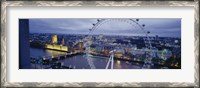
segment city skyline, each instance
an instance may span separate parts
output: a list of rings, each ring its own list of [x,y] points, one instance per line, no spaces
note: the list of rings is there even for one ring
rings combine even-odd
[[[115,19],[30,19],[19,19],[20,41],[20,59],[19,68],[38,69],[181,69],[181,37],[173,37],[181,34],[181,19],[143,19],[122,19],[117,18]],[[94,33],[90,33],[93,37],[87,35],[91,30],[95,30]],[[161,37],[166,36],[168,37]]]
[[[91,24],[97,23],[97,19],[86,18],[82,18],[80,19],[29,19],[30,34],[31,33],[47,33],[66,34],[87,34],[89,33],[89,29],[90,29],[94,26]],[[145,24],[145,30],[150,32],[149,36],[153,36],[157,35],[163,37],[181,37],[181,19],[175,18],[152,18],[142,18],[144,19],[140,19],[139,22],[141,24]],[[103,24],[98,30],[94,31],[94,34],[114,35],[131,35],[138,34],[140,33],[136,33],[133,29],[132,31],[133,27],[125,22],[108,22],[110,23]]]

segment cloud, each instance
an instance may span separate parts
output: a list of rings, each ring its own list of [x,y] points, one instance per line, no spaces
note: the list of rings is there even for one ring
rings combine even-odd
[[[87,34],[92,27],[93,27],[92,23],[97,23],[97,19],[83,18],[78,19],[78,18],[67,18],[63,19],[30,19],[29,21],[30,29],[30,33],[64,33],[68,34],[72,33],[83,34]],[[181,19],[171,18],[143,18],[139,20],[139,24],[143,24],[147,25],[143,28],[147,31],[149,31],[151,32],[151,36],[155,36],[156,35],[170,37],[173,33],[173,37],[180,37],[181,33]],[[110,21],[106,22],[97,28],[98,29],[94,31],[94,34],[110,34],[123,35],[127,35],[142,34],[143,32],[137,25],[137,24],[130,25],[130,22],[126,21],[122,21],[128,19],[123,19],[120,21],[121,20]]]

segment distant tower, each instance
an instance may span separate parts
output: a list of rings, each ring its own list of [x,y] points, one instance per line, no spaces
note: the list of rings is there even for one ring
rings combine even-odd
[[[57,39],[57,35],[53,35],[52,38],[52,42],[53,44],[57,44],[58,43]]]
[[[83,47],[83,42],[79,42],[79,48],[82,49]]]
[[[156,35],[156,39],[157,41],[159,37],[157,36],[159,35]]]
[[[64,37],[62,37],[62,45],[65,45]]]

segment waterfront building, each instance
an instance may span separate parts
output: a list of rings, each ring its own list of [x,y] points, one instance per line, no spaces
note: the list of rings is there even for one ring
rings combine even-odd
[[[145,50],[143,49],[137,49],[133,48],[132,50],[132,54],[135,55],[141,55],[145,54]]]
[[[116,53],[118,53],[125,54],[125,50],[122,48],[117,47],[116,49]]]
[[[166,60],[172,56],[172,52],[167,49],[165,49],[161,51],[160,57],[165,60]]]
[[[161,59],[166,60],[172,56],[172,51],[168,50],[169,49],[158,50],[157,48],[153,47],[151,51],[152,53],[153,51],[152,57],[154,57],[158,59]],[[149,50],[144,48],[142,49],[136,49],[132,48],[132,55],[144,55],[146,51],[147,51]]]
[[[96,52],[100,52],[104,49],[103,46],[98,45],[95,47],[96,51]]]
[[[49,49],[61,51],[66,51],[67,52],[68,51],[68,47],[67,46],[57,45],[46,44],[46,48]]]
[[[115,57],[118,58],[122,58],[123,56],[123,54],[119,52],[117,53],[115,53]]]
[[[52,38],[52,43],[54,44],[47,44],[46,43],[45,48],[54,50],[63,51],[67,52],[68,51],[68,47],[66,46],[64,46],[64,37],[62,40],[62,44],[58,45],[58,39],[57,35],[53,35]]]

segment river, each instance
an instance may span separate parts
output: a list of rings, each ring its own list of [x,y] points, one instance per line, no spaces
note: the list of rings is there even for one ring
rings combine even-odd
[[[108,57],[92,56],[87,57],[86,55],[75,55],[77,56],[69,57],[66,59],[58,61],[62,63],[62,65],[75,68],[78,69],[90,69],[90,67],[87,61],[87,58],[91,59],[94,64],[97,70],[98,69],[105,69],[107,63],[109,58]],[[65,52],[58,51],[45,49],[31,48],[30,49],[30,56],[33,57],[50,56],[54,55],[65,54]],[[139,69],[143,66],[141,64],[128,62],[129,61],[114,60],[114,69]],[[33,68],[35,68],[35,65],[33,64],[30,66]]]

